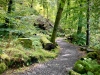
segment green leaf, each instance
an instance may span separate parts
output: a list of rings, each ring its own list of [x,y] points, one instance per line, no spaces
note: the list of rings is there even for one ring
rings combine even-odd
[[[88,71],[87,75],[94,75],[92,72]]]

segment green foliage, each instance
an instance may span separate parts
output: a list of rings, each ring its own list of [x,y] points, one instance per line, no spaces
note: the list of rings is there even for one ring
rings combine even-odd
[[[97,62],[96,60],[92,60],[91,58],[84,58],[84,60],[78,60],[75,64],[73,69],[77,72],[83,75],[85,74],[90,75],[90,74],[93,75],[99,75],[100,71],[100,68],[99,70],[100,66]]]
[[[32,39],[32,42],[35,50],[42,49],[43,48],[41,43],[40,40],[40,36],[34,36],[30,39]]]
[[[45,34],[47,38],[51,38],[47,34],[51,35],[52,30],[52,28],[50,32],[46,30],[41,30],[34,27],[34,22],[36,22],[38,16],[35,15],[41,15],[53,21],[55,20],[55,16],[57,11],[57,5],[60,1],[61,0],[33,0],[33,3],[32,0],[15,0],[15,10],[10,13],[12,14],[5,14],[7,13],[8,1],[10,0],[0,0],[0,56],[4,53],[11,58],[9,60],[14,62],[7,64],[5,60],[3,61],[8,65],[11,64],[18,66],[16,65],[18,64],[13,64],[14,63],[20,60],[21,61],[19,62],[24,61],[24,63],[28,65],[32,64],[31,58],[35,58],[39,61],[47,60],[47,58],[55,58],[53,57],[57,56],[58,50],[53,50],[50,52],[46,51],[42,49],[42,45],[40,41],[40,36],[34,35],[37,34]],[[86,0],[68,0],[65,5],[64,9],[60,23],[60,28],[64,30],[62,33],[62,31],[57,34],[58,36],[71,35],[73,38],[72,42],[75,44],[81,45],[85,45],[85,41],[86,23],[86,12],[87,8],[86,4]],[[99,17],[100,12],[99,10],[100,4],[100,0],[90,0],[91,4],[90,9],[91,7],[90,20],[90,29],[91,35],[90,39],[91,43],[90,42],[90,47],[96,49],[100,50],[100,35],[99,37],[100,29],[99,31],[100,25],[100,21]],[[94,74],[94,70],[98,67],[93,66],[92,61],[93,60],[88,59],[86,60],[83,60],[75,67],[79,67],[79,72],[87,72],[86,75]],[[14,40],[18,39],[18,37],[24,38],[23,37],[27,38],[31,38],[32,40],[33,47],[29,49],[25,48],[17,42]],[[97,54],[93,53],[89,53],[87,56],[92,58],[95,59],[95,55],[97,55],[97,58],[100,58],[100,56],[98,56],[100,52]],[[78,25],[79,25],[83,26],[82,31],[82,33],[77,35],[76,33],[77,31]],[[6,26],[5,24],[4,26],[5,20],[5,18],[9,19],[9,24]],[[96,70],[94,75],[98,75],[100,71]],[[31,9],[30,7],[32,3],[33,7]],[[61,6],[63,6],[63,3],[61,2]],[[95,67],[94,69],[90,66],[91,66]],[[86,68],[83,66],[87,66]],[[92,62],[90,63],[89,61],[90,61]],[[19,66],[21,66],[21,65],[17,65]],[[82,6],[79,5],[81,4]],[[6,39],[4,38],[7,37]],[[48,29],[50,29],[49,27]],[[88,70],[89,68],[89,72]],[[42,19],[43,21],[43,18]],[[4,58],[4,55],[3,56]],[[81,71],[82,70],[84,71]]]
[[[86,38],[84,37],[86,37],[84,33],[79,33],[81,34],[73,34],[70,36],[74,39],[71,41],[75,44],[77,44],[81,46],[81,45],[85,45]]]
[[[0,32],[0,37],[8,37],[9,33],[9,29],[1,29]]]
[[[85,65],[81,65],[84,63],[80,60],[76,62],[74,66],[74,70],[79,73],[85,73],[84,66]]]
[[[0,26],[3,22],[4,24],[5,13],[2,13],[5,11],[0,11]]]
[[[87,7],[86,3],[87,4],[86,0],[74,0],[76,1],[72,0],[68,0],[67,2],[66,0],[66,3],[63,14],[61,15],[63,15],[61,20],[60,24],[63,29],[65,29],[65,31],[66,35],[70,35],[74,33],[77,33],[78,28],[78,26],[82,26],[82,32],[86,33],[86,19],[87,21],[86,17],[87,19],[86,15]],[[95,48],[93,49],[98,49],[99,51],[100,47],[99,39],[98,37],[100,32],[99,27],[100,29],[100,24],[99,20],[100,21],[99,17],[100,17],[99,15],[100,11],[98,11],[99,7],[100,7],[99,2],[100,2],[99,0],[95,1],[94,0],[90,0],[90,7],[89,5],[90,9],[90,36],[91,34],[90,39],[90,47]],[[84,45],[85,41],[85,39],[83,42],[83,38],[81,42],[81,40],[73,42],[76,44],[80,45]],[[75,35],[78,36],[77,34]],[[85,38],[84,34],[83,35]],[[80,38],[82,37],[81,35]]]
[[[0,74],[4,72],[6,69],[7,71],[7,67],[5,63],[0,63]]]
[[[2,6],[4,10],[6,10],[7,4],[9,0],[0,0],[0,6]]]
[[[91,72],[88,72],[87,75],[95,75]]]
[[[99,41],[100,43],[99,39],[100,35],[97,33],[99,33],[97,29],[96,28],[97,32],[96,34],[94,30],[93,29],[94,33],[95,34],[91,34],[92,38],[91,36],[91,42],[90,45],[91,43],[90,48],[91,48],[95,50],[100,50],[100,46]]]

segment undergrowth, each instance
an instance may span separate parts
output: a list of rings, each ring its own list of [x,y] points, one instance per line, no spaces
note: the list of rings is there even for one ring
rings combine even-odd
[[[24,66],[28,66],[34,63],[37,63],[46,61],[54,58],[58,55],[59,51],[58,48],[55,49],[51,51],[47,51],[43,49],[42,50],[42,46],[40,44],[39,38],[37,41],[36,39],[33,45],[35,47],[31,48],[26,48],[24,47],[20,44],[18,44],[17,40],[13,39],[15,40],[11,40],[10,43],[6,40],[0,41],[0,63],[3,63],[7,65],[7,67],[12,68],[18,68]]]
[[[97,62],[96,60],[92,60],[91,58],[84,58],[82,59],[77,61],[74,66],[73,69],[75,72],[76,73],[78,73],[78,75],[100,75],[100,66]],[[74,74],[69,74],[72,75]],[[70,72],[72,72],[71,70]]]
[[[1,14],[0,17],[2,16],[3,19],[0,18],[0,33],[1,31],[0,36],[0,62],[1,64],[0,69],[0,73],[1,73],[10,68],[18,68],[28,66],[33,64],[34,63],[38,63],[42,62],[47,61],[54,58],[58,55],[59,51],[59,50],[58,46],[57,48],[50,51],[44,50],[40,41],[40,36],[42,35],[48,38],[49,40],[50,38],[49,33],[51,36],[51,31],[47,30],[42,30],[38,28],[37,29],[34,25],[34,21],[35,23],[39,14],[35,9],[31,10],[32,9],[24,9],[20,8],[23,10],[18,10],[11,12],[13,13],[6,16],[6,14],[2,15]],[[26,42],[24,46],[23,43],[19,42],[20,37],[21,39],[26,38],[30,39],[32,43],[32,47],[31,48],[27,48],[26,46],[27,44]],[[4,24],[5,20],[5,17],[9,19],[9,23],[7,27],[6,28]],[[4,66],[2,69],[2,62]],[[52,28],[51,29],[52,31]]]

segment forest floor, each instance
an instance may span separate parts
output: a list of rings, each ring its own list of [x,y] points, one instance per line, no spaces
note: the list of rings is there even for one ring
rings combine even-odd
[[[59,45],[61,50],[57,58],[54,59],[44,63],[33,65],[30,66],[29,69],[23,72],[17,73],[12,72],[12,73],[8,75],[68,75],[69,70],[71,70],[76,61],[84,55],[84,52],[79,51],[79,47],[69,43],[65,43],[67,42],[63,40],[65,39],[60,38],[56,40],[58,44]],[[5,74],[5,73],[2,75],[7,75],[9,74]]]

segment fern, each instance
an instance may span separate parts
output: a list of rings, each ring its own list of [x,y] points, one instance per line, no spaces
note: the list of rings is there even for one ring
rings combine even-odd
[[[97,62],[96,60],[92,60],[91,58],[84,58],[84,60],[80,60],[76,62],[73,69],[77,72],[82,73],[80,74],[85,75],[86,72],[86,75],[99,75],[100,71],[100,66]],[[80,66],[79,67],[79,65],[80,65]],[[82,66],[82,67],[81,68],[81,66]]]

